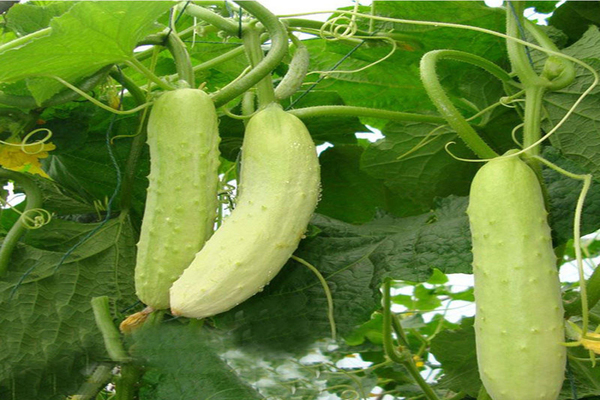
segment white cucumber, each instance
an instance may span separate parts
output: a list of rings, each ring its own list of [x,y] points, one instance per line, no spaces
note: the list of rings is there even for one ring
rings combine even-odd
[[[204,91],[195,89],[178,89],[164,94],[153,104],[148,123],[148,143],[150,151],[151,169],[145,209],[138,246],[135,274],[136,293],[142,302],[155,309],[169,309],[169,288],[190,263],[212,233],[217,207],[217,200],[219,153],[218,119],[212,100]]]
[[[472,183],[468,211],[472,235],[476,309],[475,327],[479,373],[485,387],[493,400],[556,400],[563,385],[566,355],[562,301],[556,262],[541,189],[535,174],[528,165],[517,157],[493,159],[479,170]]]
[[[194,318],[203,318],[227,311],[260,291],[280,270],[298,246],[317,203],[320,189],[320,171],[315,146],[304,124],[296,117],[284,111],[277,105],[271,105],[251,118],[247,126],[242,147],[241,182],[236,207],[171,288],[171,309],[173,314]]]

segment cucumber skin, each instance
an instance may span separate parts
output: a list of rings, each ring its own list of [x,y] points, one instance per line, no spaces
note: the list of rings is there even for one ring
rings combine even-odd
[[[479,170],[472,183],[468,211],[473,243],[473,263],[476,307],[475,328],[479,371],[483,384],[493,400],[556,400],[563,384],[567,348],[561,344],[565,339],[560,285],[542,192],[535,174],[528,165],[517,157],[493,159]]]
[[[182,275],[171,287],[171,310],[173,314],[194,318],[203,318],[227,311],[260,291],[280,270],[297,248],[317,203],[320,191],[320,170],[315,146],[305,126],[297,117],[285,112],[277,105],[270,105],[250,119],[244,136],[239,194],[236,207]]]
[[[218,120],[213,102],[205,92],[195,89],[178,89],[163,94],[153,105],[148,122],[148,144],[150,149],[151,171],[148,177],[149,184],[138,248],[135,272],[136,293],[142,302],[155,309],[169,309],[169,287],[190,263],[212,233],[216,215],[218,182],[219,150]]]

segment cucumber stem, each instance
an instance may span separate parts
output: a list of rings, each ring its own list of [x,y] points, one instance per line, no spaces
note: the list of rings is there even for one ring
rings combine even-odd
[[[167,37],[166,46],[173,57],[179,79],[187,83],[191,88],[195,87],[195,79],[193,67],[189,54],[184,43],[173,30]]]
[[[244,30],[242,39],[251,67],[256,68],[264,58],[263,51],[261,46],[260,33],[258,29],[254,25],[250,25]],[[264,107],[275,101],[275,94],[272,81],[271,74],[267,73],[256,85],[257,91],[257,95],[260,107]]]
[[[137,168],[137,164],[145,146],[146,138],[146,128],[148,117],[148,113],[144,112],[140,118],[140,123],[142,127],[139,134],[133,137],[129,153],[123,173],[123,178],[121,186],[120,210],[125,213],[131,208],[133,196],[133,189]],[[147,101],[144,93],[133,81],[120,71],[115,69],[111,71],[111,77],[119,82],[123,87],[129,91],[137,105],[142,105]]]
[[[6,235],[0,248],[0,276],[4,275],[8,269],[11,256],[20,238],[27,230],[26,226],[23,221],[25,213],[30,210],[42,207],[43,203],[43,196],[41,191],[32,179],[21,173],[0,168],[0,179],[13,181],[24,190],[26,197],[26,206],[24,212],[14,224]]]
[[[499,67],[485,59],[468,53],[450,50],[435,50],[427,53],[422,57],[420,65],[421,79],[427,93],[438,110],[446,120],[448,124],[452,127],[469,148],[474,151],[476,155],[483,159],[491,159],[499,156],[477,133],[469,123],[460,113],[452,103],[439,81],[436,70],[436,65],[439,60],[447,58],[470,63],[484,69],[501,80],[506,81],[510,79],[509,75]]]
[[[430,115],[393,111],[364,107],[336,105],[338,106],[318,106],[294,109],[288,110],[288,112],[302,119],[332,116],[353,117],[368,117],[384,119],[399,122],[418,122],[438,124],[445,124],[446,120],[442,117]]]
[[[116,362],[126,362],[130,361],[130,357],[127,354],[123,346],[119,332],[113,321],[112,316],[110,311],[109,300],[107,296],[93,297],[91,303],[97,327],[100,331],[104,339],[105,347],[110,358]]]
[[[287,44],[287,31],[276,16],[259,3],[254,1],[237,1],[237,3],[253,15],[261,22],[268,32],[271,39],[271,48],[263,60],[247,74],[231,83],[212,95],[216,107],[222,106],[243,93],[260,81],[272,71],[281,61],[288,51]]]
[[[525,108],[523,120],[524,121],[523,132],[523,147],[527,148],[537,142],[541,137],[541,118],[543,102],[543,97],[546,91],[545,87],[537,85],[526,85],[525,92]],[[530,157],[540,156],[540,146],[535,146],[527,151],[526,154]],[[533,164],[534,170],[538,170],[539,166],[535,163]]]
[[[382,329],[384,350],[386,355],[393,361],[404,366],[408,372],[419,386],[428,400],[440,400],[428,383],[424,380],[414,362],[411,354],[409,350],[405,349],[399,352],[394,344],[392,334],[392,325],[396,329],[400,330],[399,336],[404,338],[404,334],[400,324],[393,324],[393,318],[391,308],[391,279],[385,279],[383,286],[383,325]]]
[[[231,19],[223,18],[223,17],[204,7],[189,3],[186,8],[184,12],[193,17],[195,17],[207,22],[221,30],[233,35],[237,36],[239,31],[239,25]]]
[[[509,57],[513,69],[525,87],[534,86],[544,86],[549,82],[544,78],[539,77],[533,68],[527,54],[524,45],[513,40],[507,40],[506,44]],[[509,1],[506,8],[507,31],[507,35],[514,38],[521,39],[521,34],[519,28],[522,24],[523,18],[523,12],[525,3],[521,1]]]
[[[139,381],[143,374],[141,367],[133,364],[121,364],[120,378],[115,383],[115,400],[134,400],[137,398],[138,386]]]

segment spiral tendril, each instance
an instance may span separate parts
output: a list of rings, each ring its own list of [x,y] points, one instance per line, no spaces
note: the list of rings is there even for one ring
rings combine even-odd
[[[38,154],[44,151],[44,145],[49,141],[52,136],[52,131],[47,128],[39,128],[30,132],[22,139],[20,143],[13,143],[1,140],[0,139],[0,144],[7,146],[15,147],[19,147],[23,153],[30,155]],[[44,138],[28,143],[28,140],[34,135],[39,132],[43,132],[46,131],[46,135]],[[27,150],[29,147],[40,146],[34,151]]]
[[[22,223],[24,227],[31,230],[38,229],[46,225],[51,221],[52,217],[51,213],[45,209],[39,208],[35,208],[33,209],[27,210],[21,214],[22,218]]]

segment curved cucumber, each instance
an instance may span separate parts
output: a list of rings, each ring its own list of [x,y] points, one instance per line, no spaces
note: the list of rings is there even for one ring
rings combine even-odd
[[[141,301],[155,309],[169,309],[169,288],[189,264],[212,233],[217,207],[217,198],[219,154],[218,146],[219,142],[217,115],[212,101],[204,91],[195,89],[179,89],[163,94],[154,104],[148,122],[148,143],[150,150],[151,168],[147,198],[138,247],[135,275],[136,292]]]
[[[555,257],[540,185],[534,173],[526,163],[516,157],[494,159],[479,170],[472,183],[468,211],[472,236],[476,308],[475,327],[479,373],[485,387],[493,400],[557,400],[563,382],[567,349],[561,344],[564,340],[563,309]]]
[[[306,128],[298,118],[283,111],[279,105],[271,105],[251,118],[246,129],[243,145],[241,176],[237,206],[170,289],[172,314],[195,318],[203,318],[227,311],[260,291],[280,270],[298,246],[317,203],[319,194],[320,172],[315,146]]]

